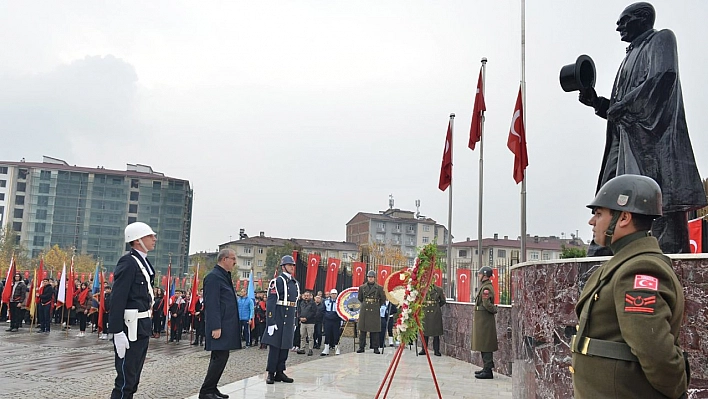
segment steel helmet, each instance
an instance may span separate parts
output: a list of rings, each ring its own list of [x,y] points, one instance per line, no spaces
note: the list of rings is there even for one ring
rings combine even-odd
[[[368,270],[367,277],[376,277],[376,272],[372,270],[370,270],[369,272]]]
[[[484,266],[478,270],[478,274],[482,274],[487,277],[492,277],[493,272],[492,268],[488,267],[489,266]]]
[[[287,256],[283,256],[280,263],[280,266],[283,266],[288,264],[295,265],[295,262],[293,257],[289,255],[285,255]]]
[[[595,198],[587,207],[593,209],[600,207],[618,211],[626,211],[631,213],[658,217],[662,216],[662,195],[661,190],[656,181],[649,177],[640,175],[624,174],[611,179],[604,184],[597,193]]]
[[[125,242],[129,243],[147,236],[156,235],[156,233],[152,230],[150,226],[145,223],[141,222],[135,222],[128,225],[125,229]]]

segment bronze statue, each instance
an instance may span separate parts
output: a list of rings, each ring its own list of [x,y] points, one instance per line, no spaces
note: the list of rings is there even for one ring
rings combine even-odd
[[[598,116],[607,120],[606,143],[597,189],[613,177],[624,174],[638,174],[651,177],[660,185],[663,195],[663,208],[664,216],[654,221],[651,233],[658,239],[663,253],[690,253],[686,212],[707,206],[706,195],[696,165],[687,127],[678,70],[677,46],[674,33],[667,29],[656,31],[653,27],[655,19],[655,11],[651,3],[639,2],[625,8],[617,21],[617,29],[622,41],[628,42],[627,53],[617,72],[610,99],[597,95],[593,87],[580,87],[579,101],[585,105],[593,107]]]

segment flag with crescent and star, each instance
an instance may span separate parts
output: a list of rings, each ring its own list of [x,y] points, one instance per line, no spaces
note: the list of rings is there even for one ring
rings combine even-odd
[[[520,86],[518,94],[513,117],[508,137],[507,146],[514,155],[514,160],[513,177],[517,184],[521,182],[525,176],[525,170],[528,165],[527,147],[524,121],[522,93]]]
[[[457,284],[457,302],[470,302],[470,289],[471,283],[470,279],[471,274],[469,269],[457,269],[457,274],[456,278]]]
[[[339,270],[341,263],[341,259],[332,258],[328,258],[328,262],[326,278],[325,285],[325,292],[329,293],[332,289],[336,288],[337,278]]]
[[[352,287],[358,287],[364,284],[365,277],[367,268],[365,262],[352,262]]]
[[[305,289],[310,290],[314,289],[315,284],[321,258],[320,259],[320,255],[314,254],[309,254],[308,259],[306,278]]]
[[[377,277],[377,283],[382,286],[383,286],[386,280],[391,273],[392,271],[392,266],[388,265],[378,265]]]

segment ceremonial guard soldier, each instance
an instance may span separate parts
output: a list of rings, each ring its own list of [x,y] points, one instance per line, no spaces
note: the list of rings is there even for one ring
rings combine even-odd
[[[490,279],[492,275],[492,268],[485,266],[479,269],[478,274],[480,285],[475,301],[475,308],[473,324],[472,345],[472,350],[481,352],[483,363],[483,370],[475,372],[475,378],[482,379],[493,379],[492,367],[494,369],[493,352],[498,350],[495,315],[498,312],[495,303],[496,294]]]
[[[366,341],[366,333],[369,332],[371,345],[374,349],[374,353],[379,354],[379,334],[381,330],[380,311],[380,307],[385,304],[386,298],[384,292],[383,287],[375,282],[376,273],[372,270],[367,273],[367,282],[358,288],[358,299],[361,303],[361,308],[358,320],[358,327],[360,331],[358,353],[363,353]]]
[[[423,330],[426,342],[426,347],[428,347],[429,337],[433,337],[433,347],[435,356],[441,356],[440,347],[440,338],[443,334],[443,324],[441,307],[446,304],[446,299],[441,287],[433,285],[428,290],[423,306],[424,317]],[[418,353],[425,356],[425,348]]]
[[[267,344],[269,348],[267,368],[268,375],[266,380],[266,384],[272,384],[277,381],[291,383],[295,381],[284,373],[286,368],[285,364],[289,351],[293,344],[296,321],[297,300],[300,296],[300,286],[293,276],[295,262],[292,256],[284,256],[280,263],[282,273],[278,277],[270,281],[266,303],[266,331],[261,340],[262,344]]]

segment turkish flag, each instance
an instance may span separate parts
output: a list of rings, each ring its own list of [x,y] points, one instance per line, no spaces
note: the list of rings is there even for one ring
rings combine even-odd
[[[378,270],[377,274],[378,278],[377,284],[384,286],[386,280],[391,273],[392,269],[392,266],[386,265],[378,265]]]
[[[500,293],[499,288],[498,273],[498,269],[494,268],[493,270],[492,268],[492,275],[490,279],[491,282],[496,296],[495,300],[497,301],[497,305],[499,303]]]
[[[452,134],[451,121],[448,125],[447,133],[443,155],[441,168],[439,182],[439,190],[444,191],[450,186],[452,178]]]
[[[441,270],[437,269],[435,269],[433,273],[433,280],[436,286],[437,285],[438,287],[442,287],[442,281],[443,279]]]
[[[483,113],[486,109],[484,98],[483,89],[482,68],[480,68],[478,82],[472,116],[471,123],[469,145],[470,150],[474,150],[477,142],[481,141]]]
[[[109,276],[109,283],[112,284],[114,279],[114,274],[112,271]]]
[[[688,223],[690,248],[691,253],[702,253],[702,226],[703,218],[691,220]]]
[[[314,289],[314,287],[321,258],[320,259],[320,255],[310,254],[308,257],[307,273],[306,278],[305,289],[310,290]]]
[[[513,177],[517,184],[521,182],[525,176],[525,170],[528,165],[527,149],[526,136],[524,124],[523,109],[522,92],[520,86],[516,104],[507,142],[507,146],[511,152],[515,155],[514,160]]]
[[[170,292],[171,274],[171,263],[168,263],[168,267],[166,279],[163,284],[165,286],[163,298],[163,312],[164,316],[168,316],[169,304],[168,297]],[[113,277],[113,273],[111,273],[110,276],[111,282]]]
[[[6,279],[6,283],[2,292],[2,303],[9,303],[12,295],[12,289],[14,278],[15,272],[15,268],[14,257],[11,258],[10,266],[7,273]]]
[[[357,287],[363,285],[365,279],[366,271],[366,264],[363,262],[352,262],[352,286]]]
[[[66,309],[70,309],[73,305],[74,307],[73,301],[75,285],[74,282],[75,277],[73,268],[74,264],[73,259],[72,259],[70,267],[69,276],[66,289],[66,296],[65,303]]]
[[[330,292],[331,289],[336,288],[337,278],[339,270],[341,263],[341,259],[332,258],[328,258],[328,262],[326,279],[325,284],[325,292]]]
[[[469,269],[457,269],[457,302],[470,302],[470,297],[471,275]]]

